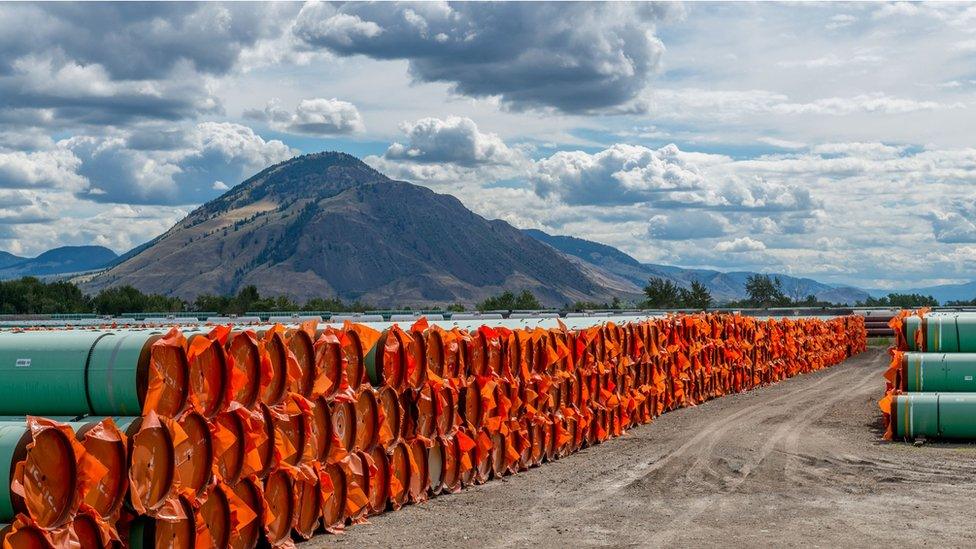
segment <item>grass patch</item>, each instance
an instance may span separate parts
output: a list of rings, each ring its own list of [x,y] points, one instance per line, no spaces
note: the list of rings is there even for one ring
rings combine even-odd
[[[867,347],[888,347],[894,344],[894,337],[872,337],[867,339]]]

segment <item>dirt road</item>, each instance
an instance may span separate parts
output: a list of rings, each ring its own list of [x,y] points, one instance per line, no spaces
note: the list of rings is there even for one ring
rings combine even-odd
[[[698,407],[671,412],[619,438],[514,476],[370,519],[372,524],[355,526],[342,536],[322,536],[300,546],[304,549],[329,546],[540,547],[593,546],[877,546],[884,543],[901,545],[976,546],[976,530],[972,518],[976,494],[976,445],[930,444],[921,447],[880,441],[880,414],[876,404],[887,357],[881,349],[873,349],[836,367],[743,394],[721,398]]]

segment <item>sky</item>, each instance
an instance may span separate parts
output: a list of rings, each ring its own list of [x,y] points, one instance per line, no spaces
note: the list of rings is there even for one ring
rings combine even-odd
[[[976,279],[976,4],[954,3],[619,3],[227,4],[205,3],[0,3],[0,249],[29,257],[59,245],[99,244],[121,253],[158,235],[192,210],[267,166],[299,154],[327,150],[348,151],[394,179],[410,181],[454,196],[483,217],[614,245],[642,261],[691,267],[778,272],[870,288],[906,288]]]

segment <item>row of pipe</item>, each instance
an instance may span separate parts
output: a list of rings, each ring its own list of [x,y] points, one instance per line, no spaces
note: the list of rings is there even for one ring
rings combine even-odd
[[[207,331],[35,332],[1,334],[0,368],[19,391],[42,390],[65,396],[1,402],[0,459],[12,482],[0,499],[0,519],[11,520],[2,537],[10,547],[234,547],[287,547],[320,531],[337,532],[374,514],[524,470],[611,438],[664,412],[831,366],[866,347],[863,318],[761,320],[735,315],[701,314],[675,316],[578,328],[508,328],[504,326],[448,329],[421,320],[406,330],[391,324],[380,331],[364,325],[237,328],[223,325]],[[82,350],[42,343],[69,335]],[[39,389],[32,389],[32,371],[37,373]]]
[[[976,439],[976,313],[954,312],[931,313],[925,310],[903,311],[889,323],[896,335],[896,344],[890,349],[891,361],[885,373],[885,394],[878,404],[882,412],[886,439],[899,439],[912,440],[920,437],[967,440]]]

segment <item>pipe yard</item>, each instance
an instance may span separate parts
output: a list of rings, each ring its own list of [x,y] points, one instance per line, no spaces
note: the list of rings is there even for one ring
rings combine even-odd
[[[882,439],[969,439],[976,436],[975,416],[976,314],[957,312],[838,311],[842,314],[779,311],[760,314],[630,312],[564,316],[549,314],[424,315],[332,317],[159,318],[11,320],[0,332],[0,366],[5,384],[0,405],[0,465],[10,481],[0,492],[3,547],[135,547],[212,548],[362,546],[510,546],[731,544],[795,544],[812,536],[837,545],[855,528],[862,543],[887,541],[890,512],[926,505],[910,543],[974,539],[966,528],[935,526],[960,512],[943,496],[971,489],[974,451],[966,443],[934,441],[922,447]],[[868,340],[870,333],[894,339],[890,363],[884,339]]]

